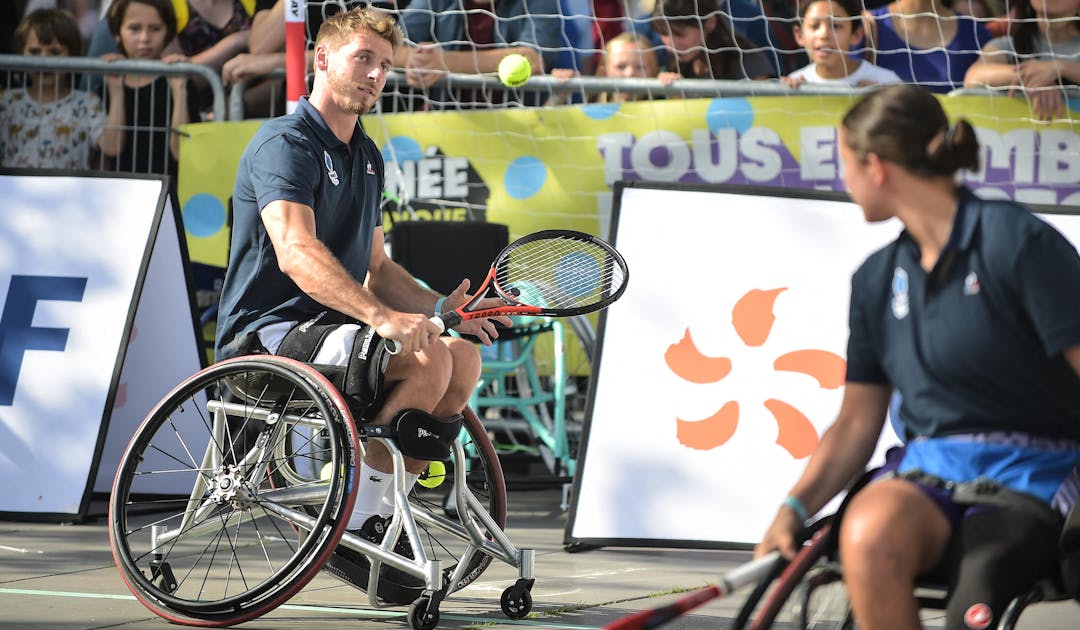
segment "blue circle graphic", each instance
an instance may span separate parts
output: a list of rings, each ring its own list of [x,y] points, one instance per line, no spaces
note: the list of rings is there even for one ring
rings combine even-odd
[[[418,142],[412,138],[405,136],[395,136],[389,140],[382,150],[383,158],[386,163],[395,163],[400,164],[407,161],[418,161],[424,157],[422,148]]]
[[[561,292],[575,299],[588,296],[599,284],[600,278],[600,267],[598,262],[594,257],[582,252],[571,252],[561,258],[555,269],[555,282]]]
[[[504,178],[504,186],[508,194],[515,199],[525,199],[533,196],[542,188],[547,178],[547,169],[544,163],[536,157],[530,156],[524,156],[513,160],[508,166]]]
[[[219,232],[226,226],[226,213],[224,205],[217,197],[207,193],[197,193],[188,199],[182,210],[182,216],[185,229],[191,235],[202,238],[207,238]]]
[[[1075,111],[1080,111],[1080,98],[1071,98],[1067,100],[1067,104],[1070,110]]]
[[[581,106],[583,113],[588,117],[595,120],[605,120],[610,118],[616,114],[619,109],[619,104],[615,103],[605,103],[601,104],[589,104]]]
[[[711,101],[706,112],[706,121],[709,129],[715,132],[719,129],[726,128],[733,128],[741,134],[752,128],[754,121],[754,111],[752,106],[746,98],[718,98]]]

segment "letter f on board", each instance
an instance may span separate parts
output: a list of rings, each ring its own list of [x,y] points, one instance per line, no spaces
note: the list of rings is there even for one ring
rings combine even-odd
[[[12,275],[2,315],[0,315],[0,407],[13,405],[15,391],[24,355],[27,350],[60,351],[65,350],[69,328],[33,327],[32,322],[37,302],[47,300],[82,301],[87,281],[86,277],[64,277]]]

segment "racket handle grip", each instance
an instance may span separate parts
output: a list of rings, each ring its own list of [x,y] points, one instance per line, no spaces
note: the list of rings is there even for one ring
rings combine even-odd
[[[440,328],[440,334],[452,325],[445,323],[452,316],[457,319],[457,324],[461,321],[460,316],[456,313],[452,311],[451,312],[431,317],[430,321],[435,324]],[[400,341],[391,339],[386,340],[387,351],[392,355],[399,354],[403,348],[403,346]]]
[[[464,320],[458,312],[451,310],[435,316],[430,319],[434,322],[442,327],[443,331],[458,325]]]

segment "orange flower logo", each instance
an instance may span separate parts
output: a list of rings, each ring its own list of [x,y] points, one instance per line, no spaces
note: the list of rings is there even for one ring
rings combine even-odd
[[[766,342],[775,322],[773,307],[777,298],[786,288],[768,290],[753,289],[742,296],[732,309],[732,323],[739,338],[749,347],[758,347]],[[704,384],[719,382],[733,370],[732,360],[726,357],[711,357],[703,355],[695,345],[688,327],[682,340],[670,346],[664,356],[666,363],[675,375],[691,383]],[[677,440],[686,447],[701,450],[710,450],[723,445],[734,435],[739,419],[739,403],[733,400],[725,403],[710,417],[699,420],[677,419]],[[790,404],[778,399],[768,399],[763,403],[778,423],[777,443],[796,459],[808,458],[820,440],[817,431],[806,415]],[[815,379],[822,389],[837,389],[843,384],[846,364],[842,357],[826,350],[808,349],[789,352],[775,359],[773,364],[774,370],[805,374]]]

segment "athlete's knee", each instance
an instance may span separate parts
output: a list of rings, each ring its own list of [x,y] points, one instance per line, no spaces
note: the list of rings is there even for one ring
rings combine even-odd
[[[844,515],[839,534],[839,551],[846,580],[858,582],[872,582],[880,573],[898,574],[903,572],[901,567],[902,551],[896,539],[897,534],[886,530],[897,527],[897,523],[889,523],[887,518],[868,509],[862,509],[856,504],[851,506]]]
[[[482,365],[482,360],[479,350],[471,343],[461,339],[450,339],[446,345],[451,357],[452,369],[452,378],[451,387],[465,387],[471,391],[480,377]]]
[[[910,579],[938,564],[950,534],[949,523],[929,498],[906,482],[885,481],[869,485],[849,503],[843,517],[840,533],[840,552],[846,574],[852,570],[852,578],[862,574],[868,579],[883,572],[905,579]]]
[[[421,369],[432,376],[436,376],[440,379],[448,382],[453,369],[453,358],[447,347],[444,344],[436,342],[428,345],[424,350],[417,354],[419,364]]]

